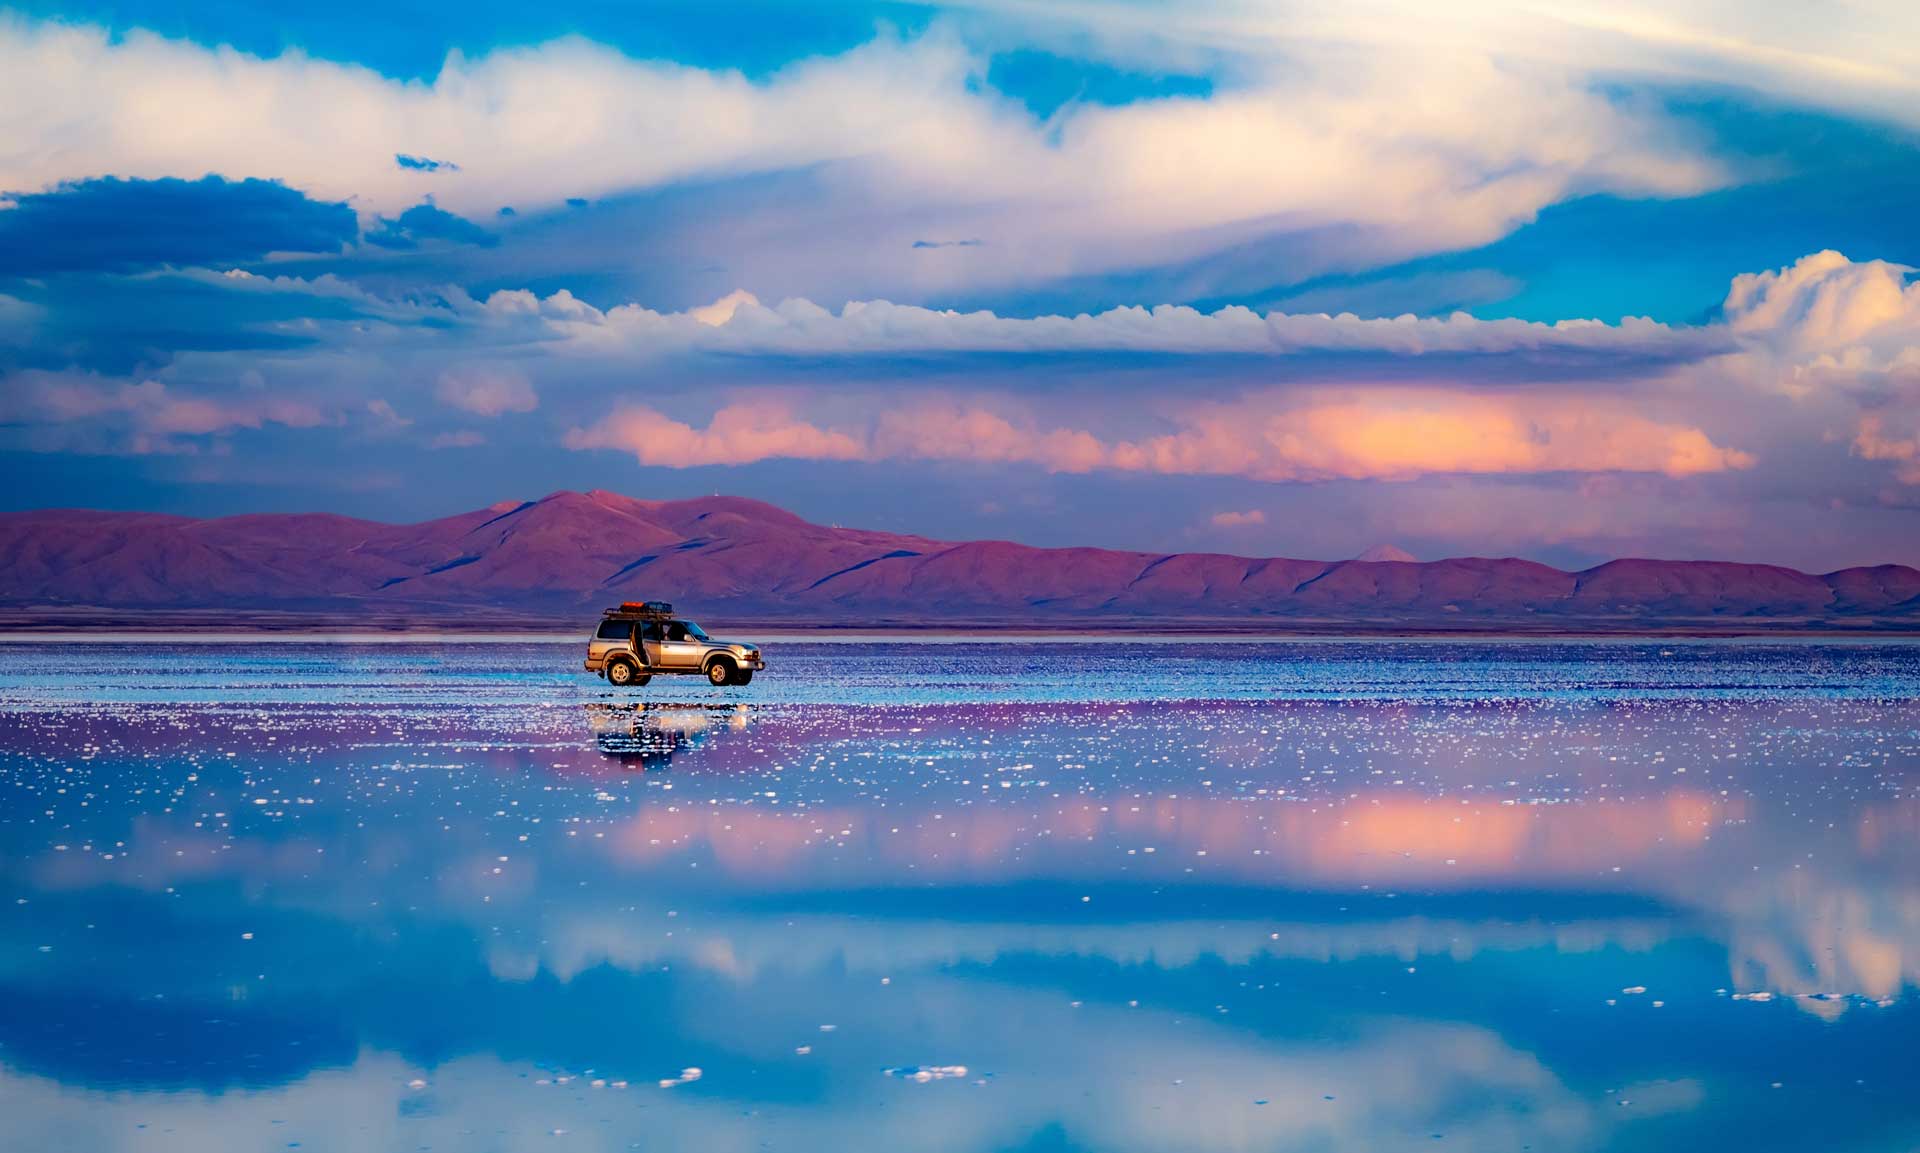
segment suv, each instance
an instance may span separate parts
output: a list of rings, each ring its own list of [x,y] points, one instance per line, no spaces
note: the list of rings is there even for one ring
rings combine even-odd
[[[607,611],[591,639],[584,669],[602,675],[614,686],[646,685],[654,675],[704,675],[713,686],[746,685],[765,665],[756,646],[713,640],[695,622],[675,617],[671,604],[656,602],[628,602]]]

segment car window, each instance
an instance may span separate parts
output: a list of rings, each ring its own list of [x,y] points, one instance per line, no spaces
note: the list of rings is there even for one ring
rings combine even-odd
[[[662,639],[662,630],[660,624],[656,622],[647,622],[642,627],[642,637],[644,641],[657,642]]]
[[[694,639],[704,641],[709,639],[699,625],[694,622],[688,621],[683,623],[688,635]]]
[[[667,625],[666,634],[666,640],[673,642],[680,642],[688,640],[688,632],[684,623],[676,621]]]
[[[598,630],[597,635],[598,639],[607,640],[624,640],[630,638],[631,622],[610,620],[603,621]]]

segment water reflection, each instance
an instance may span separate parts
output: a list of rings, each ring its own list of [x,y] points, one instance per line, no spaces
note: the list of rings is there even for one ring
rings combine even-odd
[[[281,704],[65,700],[59,685],[16,696],[0,735],[0,1111],[0,1149],[444,1148],[1359,1149],[1666,1149],[1713,1139],[1755,1149],[1901,1149],[1920,1136],[1920,1109],[1905,1088],[1920,1066],[1912,988],[1920,984],[1920,669],[1881,660],[1875,697],[1808,692],[1785,657],[1737,699],[1233,700],[956,700],[902,668],[887,702],[775,703],[755,698],[549,700],[536,684],[508,704],[330,704],[289,688]],[[968,1070],[922,1083],[883,1072],[921,1066]],[[482,683],[495,656],[469,649],[461,676]]]
[[[642,770],[664,768],[678,751],[703,745],[713,732],[741,732],[751,723],[752,706],[743,703],[728,705],[643,701],[626,703],[590,703],[583,706],[589,727],[600,754],[629,768]]]

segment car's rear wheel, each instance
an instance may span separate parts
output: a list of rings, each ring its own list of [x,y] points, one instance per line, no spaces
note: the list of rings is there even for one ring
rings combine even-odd
[[[616,687],[626,687],[638,684],[645,684],[649,678],[642,675],[632,661],[624,659],[615,659],[607,665],[606,673],[609,683]]]
[[[707,667],[707,674],[710,684],[716,687],[721,687],[735,682],[736,674],[736,668],[732,661],[725,658],[720,658],[711,662]]]

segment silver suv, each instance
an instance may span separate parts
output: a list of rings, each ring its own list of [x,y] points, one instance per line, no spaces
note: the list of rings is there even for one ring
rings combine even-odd
[[[748,685],[754,673],[766,667],[755,645],[713,640],[695,622],[674,616],[671,604],[655,602],[628,602],[606,612],[590,641],[584,669],[604,676],[612,686],[621,687],[647,684],[654,675],[703,675],[713,686]]]

